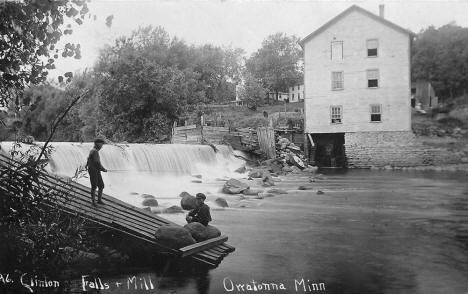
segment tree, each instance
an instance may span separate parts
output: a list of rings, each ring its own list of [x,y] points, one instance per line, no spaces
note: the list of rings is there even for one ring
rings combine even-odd
[[[116,41],[116,45],[104,50],[97,65],[96,72],[101,81],[101,98],[99,104],[100,115],[98,121],[102,134],[110,139],[118,141],[154,141],[163,140],[166,135],[170,134],[171,123],[184,108],[191,92],[198,98],[196,85],[187,81],[183,68],[175,57],[169,59],[170,53],[171,41],[166,31],[160,27],[155,28],[147,27],[136,31],[129,37],[123,37]],[[179,46],[178,49],[187,50]],[[191,86],[195,86],[194,90]]]
[[[49,83],[33,86],[24,91],[23,100],[23,105],[17,115],[20,119],[21,123],[19,137],[23,137],[29,135],[33,136],[36,140],[45,141],[50,134],[53,122],[57,116],[64,111],[75,97],[87,90],[87,95],[84,95],[68,113],[57,128],[55,134],[55,140],[60,141],[89,141],[94,139],[97,135],[98,130],[97,120],[98,112],[99,82],[92,71],[86,71],[83,73],[75,75],[72,81],[64,89],[60,89]]]
[[[168,138],[173,121],[196,109],[198,105],[235,99],[235,87],[233,83],[238,78],[242,51],[238,49],[225,49],[211,45],[191,46],[176,38],[171,38],[163,28],[148,26],[134,31],[130,36],[118,38],[114,46],[103,49],[95,70],[96,75],[100,82],[99,118],[98,122],[99,130],[104,136],[117,141],[161,141]]]
[[[113,46],[108,46],[103,49],[93,70],[77,75],[61,90],[49,84],[34,86],[25,91],[18,128],[22,135],[31,135],[40,140],[45,139],[50,131],[50,126],[56,114],[66,108],[71,99],[86,89],[87,95],[83,96],[63,120],[56,133],[56,140],[65,141],[88,141],[97,136],[103,136],[115,141],[142,142],[160,142],[169,138],[173,121],[196,111],[201,105],[235,99],[235,84],[240,78],[240,74],[243,64],[243,51],[239,49],[217,47],[210,45],[197,46],[189,45],[177,38],[171,38],[163,28],[150,26],[137,29],[129,36],[118,38]]]
[[[89,17],[89,11],[85,0],[42,1],[34,0],[24,0],[22,1],[1,1],[0,6],[0,19],[2,19],[0,26],[0,80],[0,105],[7,106],[13,99],[16,105],[20,104],[21,93],[26,86],[43,82],[47,79],[48,71],[55,68],[54,61],[58,58],[60,52],[62,57],[68,57],[81,58],[80,45],[68,43],[62,48],[56,48],[57,43],[63,35],[72,33],[71,21],[81,25],[87,15]],[[67,72],[65,76],[69,82],[73,73]],[[68,21],[66,28],[62,30],[62,26]]]
[[[264,88],[263,88],[260,82],[250,74],[247,72],[245,75],[243,83],[240,87],[239,96],[240,100],[245,101],[249,108],[255,109],[259,106],[264,104],[265,94],[268,91]]]
[[[257,52],[253,53],[246,63],[246,67],[250,74],[261,82],[263,87],[269,90],[277,93],[282,91],[287,92],[289,87],[301,83],[303,75],[302,58],[302,52],[298,44],[299,38],[295,36],[288,36],[283,33],[277,33],[267,37],[262,43],[261,47]]]
[[[437,29],[432,26],[420,32],[416,37],[413,43],[412,50],[412,76],[413,80],[421,79],[426,80],[431,82],[439,96],[452,98],[465,93],[468,88],[468,28],[463,28],[452,23],[444,26]]]

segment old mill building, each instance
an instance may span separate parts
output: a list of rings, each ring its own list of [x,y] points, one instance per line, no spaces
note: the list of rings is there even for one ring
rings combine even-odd
[[[372,166],[374,161],[378,160],[380,165],[397,160],[402,155],[391,151],[396,148],[395,143],[409,140],[413,135],[411,131],[411,89],[410,66],[410,49],[413,33],[385,19],[383,5],[380,6],[380,15],[376,15],[358,6],[353,5],[299,42],[304,51],[305,131],[308,142],[309,157],[320,166],[352,166],[356,164],[360,166]]]

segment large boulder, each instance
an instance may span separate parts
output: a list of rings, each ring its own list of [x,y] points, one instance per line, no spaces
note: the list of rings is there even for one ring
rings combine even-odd
[[[245,190],[242,193],[242,194],[247,195],[253,196],[263,192],[263,190],[249,188]]]
[[[236,173],[245,173],[246,171],[246,167],[244,166],[241,167],[235,170]]]
[[[155,237],[158,243],[165,246],[176,249],[177,249],[197,243],[190,233],[190,231],[185,228],[177,226],[171,225],[166,225],[158,228],[155,233]]]
[[[209,226],[206,226],[206,233],[207,239],[215,238],[221,236],[221,234],[220,230],[215,227],[211,225],[207,225]]]
[[[248,175],[249,177],[254,178],[262,178],[263,176],[264,171],[263,170],[255,169],[251,171],[250,171]]]
[[[228,194],[238,194],[245,190],[249,188],[250,187],[246,184],[236,179],[231,178],[231,179],[228,180],[223,187],[222,192]]]
[[[202,224],[198,222],[192,222],[185,225],[184,228],[188,230],[193,238],[198,242],[203,241],[207,239],[207,231],[206,227]]]
[[[150,194],[142,194],[141,197],[145,199],[155,199],[155,196],[154,196]]]
[[[290,155],[288,161],[292,164],[296,166],[302,170],[303,169],[306,167],[304,163],[298,156],[291,154]]]
[[[184,226],[184,228],[188,230],[193,238],[198,242],[204,241],[213,238],[219,237],[222,233],[215,227],[210,225],[206,226],[205,226],[200,223],[196,222],[192,222]]]
[[[193,196],[194,198],[194,196],[185,191],[183,193],[182,191],[179,195],[179,197],[184,198],[182,197],[189,196]]]
[[[189,195],[185,195],[181,200],[181,205],[182,209],[187,210],[191,210],[195,209],[197,205],[195,196]]]
[[[267,193],[263,192],[265,193],[259,193],[257,197],[257,199],[262,199],[268,197],[274,197],[274,194],[272,193]]]
[[[262,186],[267,187],[274,186],[275,184],[272,176],[268,174],[269,175],[264,176],[262,180]]]
[[[225,199],[221,197],[220,197],[216,199],[215,202],[217,204],[221,207],[228,207],[228,203],[227,203],[226,199]]]
[[[148,199],[144,199],[142,203],[142,206],[155,207],[159,206],[158,205],[158,201],[156,199],[152,198],[146,198]]]
[[[271,171],[271,173],[281,173],[282,171],[283,166],[282,164],[278,162],[276,162],[272,163],[269,167],[269,171]]]

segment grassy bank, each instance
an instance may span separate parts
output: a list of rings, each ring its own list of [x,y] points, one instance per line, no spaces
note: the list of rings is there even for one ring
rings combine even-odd
[[[205,120],[209,122],[225,122],[233,128],[244,128],[248,127],[252,128],[256,128],[260,126],[267,126],[269,123],[269,119],[265,118],[265,113],[273,119],[273,123],[275,127],[283,124],[287,124],[288,119],[296,121],[302,121],[303,117],[302,113],[304,105],[302,101],[295,103],[287,103],[275,105],[267,105],[260,107],[255,110],[251,110],[245,106],[231,106],[220,108],[212,108],[208,107],[205,111]]]

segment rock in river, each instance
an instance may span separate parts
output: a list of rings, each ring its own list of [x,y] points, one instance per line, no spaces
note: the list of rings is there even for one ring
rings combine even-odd
[[[262,184],[264,187],[268,187],[273,186],[275,185],[274,181],[271,175],[266,175],[262,180]]]
[[[216,199],[215,202],[217,204],[221,207],[228,207],[228,203],[227,202],[224,198],[220,197]]]
[[[298,187],[298,190],[311,190],[314,188],[311,186],[302,185]]]
[[[155,196],[148,194],[142,194],[141,197],[145,199],[155,199]]]
[[[206,228],[204,225],[198,222],[192,222],[185,225],[184,228],[188,230],[193,238],[198,242],[203,241],[207,239]]]
[[[228,194],[238,194],[245,190],[249,188],[250,187],[246,184],[236,179],[232,178],[225,183],[223,187],[222,192]]]
[[[194,196],[190,195],[185,195],[181,200],[181,205],[182,209],[187,210],[191,210],[195,208],[196,208],[196,199]]]
[[[169,207],[163,210],[163,213],[183,213],[183,211],[181,207],[175,205],[170,207]]]
[[[185,228],[171,225],[165,225],[158,228],[155,233],[155,236],[158,242],[168,247],[178,249],[196,243],[196,240],[191,236],[190,231]]]
[[[194,196],[185,191],[183,193],[182,191],[179,195],[179,197],[184,198],[182,197],[189,196],[193,196],[194,198]]]
[[[208,239],[215,238],[221,236],[221,234],[220,230],[213,226],[209,225],[206,227],[207,231],[207,237]]]
[[[221,235],[221,232],[216,227],[212,226],[209,225],[205,227],[205,226],[197,222],[193,222],[184,226],[184,228],[188,230],[193,238],[198,242],[204,241],[213,238],[215,238]]]
[[[259,193],[257,197],[257,199],[262,199],[268,197],[274,197],[274,194],[270,193]]]
[[[256,170],[252,170],[249,174],[249,177],[254,178],[262,178],[264,174],[264,170],[254,169]]]
[[[272,188],[274,189],[271,189],[267,191],[268,193],[277,194],[288,194],[288,192],[284,190],[276,188]]]
[[[242,194],[247,195],[253,196],[263,192],[263,190],[258,190],[250,188],[247,189],[242,192]]]
[[[143,206],[156,207],[158,206],[158,201],[156,199],[152,198],[146,198],[148,199],[144,199],[142,203]]]
[[[235,170],[236,173],[245,173],[246,171],[246,167],[244,166],[241,167]]]

